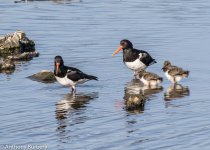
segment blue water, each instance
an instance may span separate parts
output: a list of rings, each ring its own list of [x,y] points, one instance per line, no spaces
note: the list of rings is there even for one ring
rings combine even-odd
[[[195,150],[201,148],[205,150],[210,149],[210,143],[209,139],[210,127],[209,75],[210,33],[210,22],[209,18],[210,10],[210,2],[206,0],[176,0],[172,1],[160,0],[109,0],[103,1],[91,0],[56,2],[49,1],[39,2],[16,3],[12,0],[1,0],[0,9],[0,35],[12,33],[19,29],[25,31],[28,37],[35,41],[37,50],[41,55],[29,62],[21,62],[16,65],[16,70],[12,75],[0,74],[0,144],[39,145],[47,145],[49,149],[62,150],[89,149],[132,150],[136,149],[155,150],[159,149],[164,150],[184,149]],[[133,42],[135,48],[147,50],[158,62],[147,69],[164,77],[163,89],[147,95],[144,110],[132,112],[124,110],[124,90],[133,78],[133,73],[122,63],[122,52],[114,57],[110,57],[119,44],[119,40],[126,38]],[[51,84],[44,84],[30,80],[26,77],[42,70],[53,70],[54,55],[62,55],[66,65],[77,67],[86,73],[98,76],[99,82],[91,81],[79,86],[77,90],[79,97],[75,99],[69,95],[70,89],[63,87],[57,83]],[[164,95],[170,94],[169,89],[171,84],[165,77],[161,70],[164,60],[169,60],[174,64],[190,71],[190,77],[180,82],[183,89],[175,91],[175,95],[170,96],[167,100]]]

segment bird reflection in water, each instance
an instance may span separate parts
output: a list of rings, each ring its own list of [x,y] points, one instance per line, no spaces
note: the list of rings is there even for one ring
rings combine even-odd
[[[175,85],[170,85],[172,86],[168,87],[164,95],[164,99],[167,101],[174,99],[181,98],[185,97],[190,95],[190,91],[188,87],[186,85],[185,87],[180,84],[173,84]]]
[[[65,119],[69,112],[74,112],[74,111],[79,109],[85,107],[85,104],[89,102],[90,100],[98,97],[98,93],[94,93],[86,94],[80,93],[75,95],[73,94],[67,94],[61,99],[63,100],[58,101],[56,105],[56,117],[58,120],[63,119]]]
[[[126,87],[125,88],[125,93],[124,97],[125,103],[125,108],[128,112],[133,113],[140,113],[144,111],[144,105],[146,100],[150,99],[152,95],[161,92],[163,90],[162,86],[152,86],[154,87],[148,86],[144,86],[142,82],[141,81],[137,79],[133,79],[131,82],[127,83]]]
[[[85,121],[87,118],[87,117],[83,115],[85,110],[86,104],[88,104],[90,100],[92,100],[98,97],[98,93],[97,92],[95,93],[91,93],[87,94],[79,93],[75,95],[73,94],[66,94],[62,99],[57,102],[56,107],[56,118],[58,122],[58,126],[57,129],[59,138],[61,141],[62,142],[67,142],[69,137],[68,138],[67,132],[68,134],[70,133],[65,131],[67,130],[71,130],[68,127],[85,122]]]

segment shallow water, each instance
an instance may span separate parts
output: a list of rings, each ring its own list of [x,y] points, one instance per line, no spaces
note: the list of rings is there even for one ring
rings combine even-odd
[[[209,109],[210,105],[209,96],[210,87],[208,81],[210,72],[209,70],[210,22],[209,18],[210,4],[209,0],[174,0],[173,2],[164,0],[110,0],[102,1],[92,0],[72,1],[57,3],[48,1],[42,2],[15,3],[11,0],[1,0],[0,9],[0,35],[11,33],[18,29],[24,30],[30,38],[35,41],[37,50],[41,53],[40,57],[36,58],[29,62],[22,62],[18,64],[15,73],[8,75],[0,73],[0,123],[0,144],[41,145],[47,145],[49,149],[67,150],[72,149],[141,149],[152,150],[185,149],[196,150],[201,148],[206,150],[210,149],[209,135],[210,131]],[[117,47],[122,38],[127,38],[131,40],[136,48],[148,50],[158,63],[147,69],[164,77],[163,90],[147,91],[144,109],[135,111],[126,111],[124,104],[125,88],[133,80],[132,72],[126,68],[122,62],[122,53],[113,58],[110,56]],[[45,84],[29,80],[26,77],[44,69],[53,70],[54,55],[62,55],[66,65],[77,67],[87,73],[98,76],[99,82],[91,81],[78,87],[78,98],[73,98],[69,95],[70,89],[63,87],[57,83],[53,84]],[[182,81],[178,89],[174,89],[161,71],[162,64],[166,59],[171,60],[174,64],[191,71],[189,78]],[[139,89],[141,92],[146,89]]]

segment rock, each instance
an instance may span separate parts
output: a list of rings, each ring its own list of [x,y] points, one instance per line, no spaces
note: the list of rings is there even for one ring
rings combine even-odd
[[[144,104],[146,99],[143,95],[139,93],[140,94],[132,94],[125,92],[125,97],[124,95],[125,102],[126,110],[130,111],[135,110],[139,110],[143,111],[144,109]]]
[[[37,52],[25,52],[21,54],[11,55],[7,56],[7,59],[18,61],[27,61],[33,59],[33,57],[38,57],[39,55],[39,53]]]
[[[42,70],[42,71],[28,77],[29,79],[40,82],[45,83],[54,83],[56,80],[54,76],[54,73],[48,70]]]
[[[134,113],[139,113],[143,111],[144,109],[144,105],[147,98],[144,95],[141,91],[143,86],[143,84],[138,80],[133,80],[127,84],[125,88],[124,101],[125,99],[125,107],[127,111]]]
[[[14,62],[11,60],[7,59],[1,62],[0,63],[0,73],[10,73],[14,72],[15,66]]]
[[[3,62],[2,61],[0,71],[3,72],[2,70],[14,70],[15,66],[13,62],[14,61],[27,61],[33,59],[33,57],[38,57],[39,55],[39,53],[35,51],[35,45],[34,41],[30,40],[23,31],[16,31],[15,33],[6,35],[4,37],[0,37],[0,56],[4,58],[5,60],[5,62]],[[9,60],[10,60],[12,61],[8,61]],[[12,62],[12,65],[11,63]]]
[[[34,52],[35,50],[35,45],[34,41],[30,40],[23,31],[16,31],[15,33],[7,35],[3,37],[0,37],[0,54],[17,54],[27,52]]]

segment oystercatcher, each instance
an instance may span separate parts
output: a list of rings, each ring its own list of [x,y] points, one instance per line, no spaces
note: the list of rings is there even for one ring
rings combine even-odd
[[[188,77],[189,75],[189,71],[184,70],[181,68],[176,66],[172,66],[170,61],[165,61],[162,69],[165,73],[165,74],[168,79],[169,80],[174,84],[176,84],[185,77]]]
[[[154,73],[148,72],[144,71],[146,70],[141,70],[143,71],[140,71],[138,76],[140,80],[145,84],[143,85],[150,86],[156,86],[160,84],[161,82],[162,84],[163,78]]]
[[[61,84],[65,86],[68,86],[72,88],[72,93],[76,94],[76,86],[77,84],[81,84],[87,81],[92,80],[97,80],[97,77],[83,73],[83,72],[76,68],[70,67],[64,65],[64,62],[61,56],[57,56],[55,57],[54,68],[54,74],[57,81]]]
[[[119,51],[123,50],[123,61],[129,69],[134,70],[134,76],[136,76],[138,71],[143,70],[144,70],[149,66],[157,62],[152,58],[149,53],[143,50],[134,49],[133,46],[133,45],[129,40],[125,39],[123,40],[121,40],[120,45],[117,49],[112,55],[113,56],[119,52]]]

